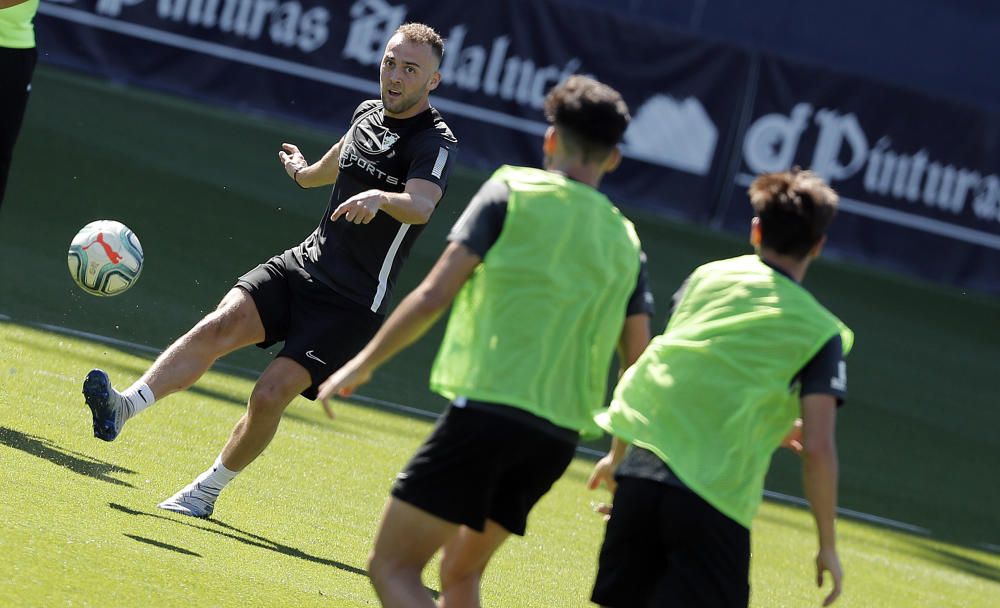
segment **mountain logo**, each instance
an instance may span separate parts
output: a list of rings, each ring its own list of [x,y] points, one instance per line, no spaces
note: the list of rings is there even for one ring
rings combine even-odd
[[[631,121],[624,138],[623,152],[628,157],[654,164],[669,167],[698,175],[705,175],[709,173],[718,139],[718,130],[699,100],[693,97],[679,100],[669,95],[657,94],[642,104]]]

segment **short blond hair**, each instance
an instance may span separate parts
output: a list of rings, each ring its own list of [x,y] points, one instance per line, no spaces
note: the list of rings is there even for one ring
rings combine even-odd
[[[394,35],[398,34],[403,36],[406,41],[421,44],[426,44],[430,45],[439,62],[443,59],[444,49],[444,39],[431,27],[422,23],[411,22],[401,25],[394,33]]]

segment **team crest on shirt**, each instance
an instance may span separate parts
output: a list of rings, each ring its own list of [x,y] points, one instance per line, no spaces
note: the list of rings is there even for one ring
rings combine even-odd
[[[353,139],[356,146],[361,150],[369,154],[381,154],[387,152],[399,138],[399,135],[389,130],[385,126],[368,121],[363,121],[354,127]]]

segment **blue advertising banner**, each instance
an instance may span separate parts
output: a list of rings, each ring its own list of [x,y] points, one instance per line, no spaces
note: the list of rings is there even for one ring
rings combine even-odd
[[[640,205],[688,219],[706,220],[715,188],[709,176],[726,152],[724,137],[735,130],[740,88],[746,80],[748,56],[734,49],[671,35],[653,25],[641,27],[583,9],[571,10],[550,0],[471,3],[458,0],[414,0],[405,4],[379,0],[328,2],[284,0],[72,0],[42,3],[38,27],[47,62],[97,73],[114,79],[310,122],[335,131],[344,129],[359,101],[378,95],[377,78],[384,45],[391,33],[404,21],[425,21],[447,38],[441,86],[431,98],[461,140],[461,162],[487,168],[506,163],[537,165],[541,160],[541,137],[546,127],[542,107],[546,91],[572,73],[590,73],[620,89],[632,109],[634,121],[625,138],[626,162],[605,188],[622,204]]]
[[[841,196],[841,212],[835,223],[828,246],[836,253],[853,259],[903,270],[927,278],[1000,294],[1000,117],[958,104],[930,99],[912,92],[777,59],[765,58],[761,62],[751,121],[741,136],[740,172],[732,178],[738,186],[721,220],[728,228],[745,229],[750,213],[743,190],[756,174],[799,165],[823,175]]]

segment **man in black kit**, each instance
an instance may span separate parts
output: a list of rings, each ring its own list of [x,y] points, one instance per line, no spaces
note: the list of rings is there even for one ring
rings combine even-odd
[[[427,97],[439,85],[443,40],[431,27],[411,22],[400,27],[388,41],[380,71],[381,100],[364,101],[356,110],[347,133],[317,163],[309,164],[295,145],[284,143],[278,158],[291,179],[304,189],[334,184],[331,200],[317,228],[305,241],[243,275],[214,311],[164,351],[138,381],[122,393],[113,389],[106,373],[95,368],[84,379],[83,394],[92,412],[94,436],[112,442],[127,420],[165,396],[191,386],[220,356],[254,343],[263,348],[283,340],[284,346],[256,382],[244,413],[214,465],[159,507],[194,517],[210,517],[220,490],[264,450],[276,432],[283,411],[298,393],[315,400],[318,385],[357,353],[371,339],[383,321],[400,267],[444,192],[458,143]]]

